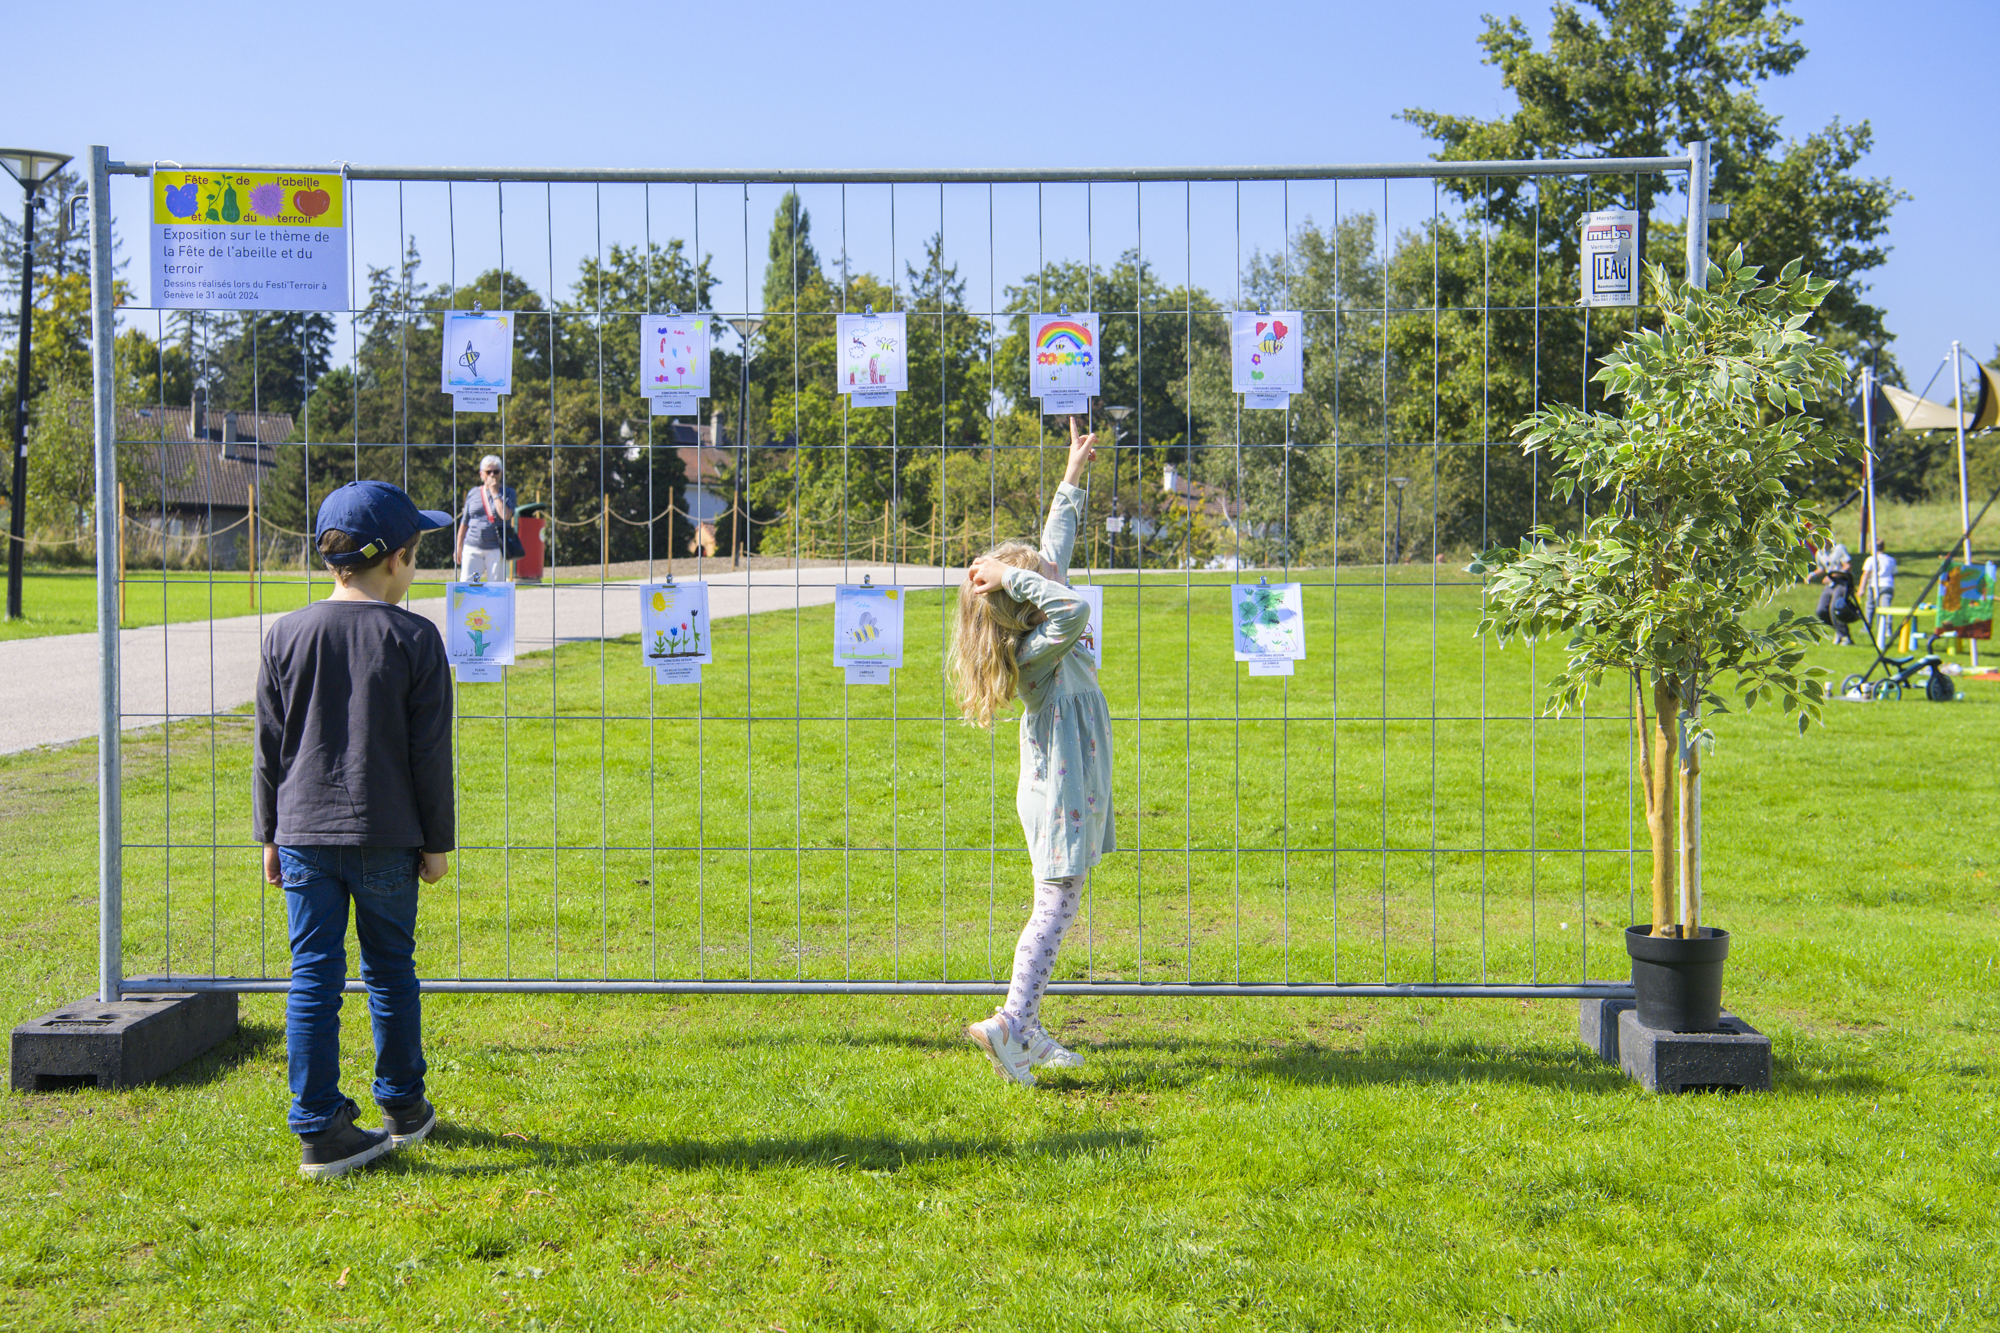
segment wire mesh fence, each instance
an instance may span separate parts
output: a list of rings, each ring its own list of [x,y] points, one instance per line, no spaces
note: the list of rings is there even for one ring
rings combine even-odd
[[[1115,722],[1117,851],[1096,868],[1053,989],[1101,993],[1588,994],[1619,966],[1591,955],[1591,932],[1634,919],[1639,826],[1628,715],[1543,715],[1537,650],[1482,642],[1470,553],[1570,512],[1507,437],[1512,421],[1546,401],[1593,402],[1591,362],[1648,312],[1578,309],[1576,220],[1591,207],[1652,212],[1706,168],[1691,158],[1211,172],[678,174],[357,169],[341,173],[352,308],[329,316],[111,306],[114,221],[143,229],[151,169],[99,153],[95,165],[99,478],[124,485],[98,525],[142,534],[156,560],[98,538],[108,608],[104,807],[105,991],[286,988],[285,911],[251,840],[249,683],[270,618],[329,590],[305,543],[320,498],[353,478],[394,480],[426,507],[462,510],[480,456],[497,454],[520,499],[546,505],[549,569],[517,590],[522,656],[500,681],[454,687],[458,849],[448,880],[428,891],[417,963],[432,990],[1001,990],[1031,883],[1015,813],[1013,736],[962,725],[944,671],[962,566],[997,541],[1036,532],[1064,463],[1065,418],[1040,416],[1026,382],[1031,311],[1098,315],[1104,391],[1084,415],[1101,440],[1073,581],[1102,587],[1101,680]],[[515,385],[493,414],[460,413],[438,386],[444,312],[477,308],[515,312]],[[713,319],[712,390],[695,416],[654,415],[637,373],[638,319],[671,307]],[[1254,308],[1301,312],[1307,385],[1285,410],[1248,410],[1230,385],[1227,317]],[[709,584],[714,658],[696,685],[659,684],[638,643],[641,588],[669,578]],[[907,597],[906,658],[885,686],[849,685],[832,659],[834,588],[868,581]],[[1230,585],[1263,579],[1301,584],[1309,654],[1291,677],[1252,676],[1231,654]],[[864,308],[905,313],[911,382],[892,407],[856,408],[834,390],[836,318]],[[431,537],[409,607],[436,615],[452,553]],[[111,626],[139,603],[161,628],[140,653]],[[1687,250],[1696,263],[1706,198],[1695,185]]]

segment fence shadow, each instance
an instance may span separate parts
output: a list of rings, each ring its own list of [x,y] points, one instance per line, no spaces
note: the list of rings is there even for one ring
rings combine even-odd
[[[678,1172],[718,1168],[749,1171],[806,1168],[894,1173],[915,1165],[943,1160],[1083,1157],[1146,1148],[1149,1136],[1135,1131],[1095,1131],[1049,1135],[1020,1142],[991,1137],[902,1138],[890,1135],[853,1135],[834,1132],[815,1135],[660,1142],[643,1140],[576,1143],[553,1142],[539,1137],[497,1133],[477,1127],[441,1123],[432,1137],[441,1144],[508,1152],[511,1160],[463,1165],[431,1165],[419,1157],[394,1156],[386,1163],[394,1169],[458,1176],[513,1174],[523,1167],[522,1155],[531,1155],[538,1166],[572,1167],[604,1162],[653,1166]]]

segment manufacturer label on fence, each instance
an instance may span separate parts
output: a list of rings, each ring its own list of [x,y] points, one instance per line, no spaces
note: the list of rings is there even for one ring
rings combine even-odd
[[[1588,307],[1626,307],[1639,305],[1640,246],[1639,242],[1640,220],[1636,210],[1601,210],[1588,213],[1583,221],[1581,240],[1582,294],[1581,305]]]
[[[344,190],[340,175],[308,172],[215,172],[158,169],[152,175],[152,305],[164,308],[338,311],[348,309],[348,251],[344,220]]]

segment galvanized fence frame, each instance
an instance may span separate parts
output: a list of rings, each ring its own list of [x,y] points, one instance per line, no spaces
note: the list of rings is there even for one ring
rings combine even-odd
[[[113,347],[116,334],[110,188],[112,176],[148,177],[151,165],[113,161],[104,146],[90,149],[93,406],[97,495],[96,551],[100,657],[99,806],[99,997],[108,1002],[128,994],[194,991],[283,992],[290,986],[286,977],[188,974],[126,976],[123,945],[125,832],[122,805],[120,621],[119,481],[117,403]],[[1690,280],[1700,282],[1706,269],[1709,165],[1706,145],[1696,142],[1683,157],[1345,165],[1306,167],[1052,171],[798,171],[502,170],[341,166],[345,181],[566,183],[715,186],[890,185],[1111,184],[1371,180],[1499,177],[1616,176],[1687,172],[1689,212],[1685,262]],[[431,992],[687,993],[990,994],[1006,990],[1004,970],[976,979],[894,977],[758,978],[753,950],[747,978],[671,977],[426,977],[421,985]],[[1436,981],[1436,941],[1433,935],[1431,981],[1340,981],[1336,978],[1330,981],[1242,980],[1230,982],[1150,981],[1139,979],[1056,982],[1050,992],[1071,995],[1281,996],[1583,998],[1629,994],[1629,984],[1579,978],[1530,984]],[[196,169],[238,171],[297,170],[293,167],[195,164]],[[760,852],[746,826],[746,859]],[[754,788],[755,776],[746,757],[745,786]],[[560,838],[551,824],[552,852],[560,854]],[[988,922],[988,952],[991,959],[993,924]],[[1435,714],[1431,754],[1436,768]],[[1379,448],[1397,447],[1385,437]],[[746,285],[748,207],[746,194]]]

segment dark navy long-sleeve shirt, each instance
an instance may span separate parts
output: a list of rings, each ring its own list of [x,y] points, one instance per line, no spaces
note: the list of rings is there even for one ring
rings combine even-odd
[[[439,629],[424,618],[391,603],[326,599],[277,619],[263,642],[257,691],[253,815],[257,841],[289,846],[413,847],[436,854],[453,850],[455,828],[449,670]]]

